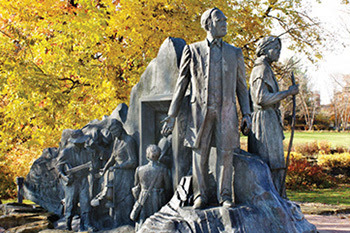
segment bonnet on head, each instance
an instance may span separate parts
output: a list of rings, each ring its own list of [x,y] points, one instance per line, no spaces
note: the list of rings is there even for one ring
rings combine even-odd
[[[269,46],[276,42],[278,42],[281,46],[281,41],[279,37],[269,36],[268,36],[259,40],[257,43],[256,53],[257,57],[264,55],[265,49]]]

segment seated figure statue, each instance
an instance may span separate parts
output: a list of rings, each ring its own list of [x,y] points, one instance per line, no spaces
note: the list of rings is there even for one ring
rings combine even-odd
[[[159,147],[153,144],[148,146],[146,152],[146,156],[149,161],[147,165],[140,166],[136,169],[135,176],[135,186],[133,189],[133,194],[136,200],[132,211],[129,217],[134,221],[136,221],[136,225],[135,230],[137,231],[142,225],[146,219],[158,211],[162,206],[166,204],[169,199],[169,195],[171,191],[171,181],[168,172],[167,168],[162,164],[158,162],[161,151]]]

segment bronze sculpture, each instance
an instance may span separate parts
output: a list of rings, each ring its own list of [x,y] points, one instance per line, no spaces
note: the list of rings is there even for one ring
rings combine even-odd
[[[65,214],[67,229],[72,231],[72,221],[75,214],[77,214],[77,206],[79,201],[80,207],[80,215],[81,219],[80,224],[80,230],[85,231],[93,228],[90,222],[90,208],[89,184],[88,180],[89,170],[91,168],[92,152],[83,146],[89,138],[89,136],[83,134],[82,130],[73,130],[67,143],[69,143],[65,149],[61,151],[58,157],[57,167],[60,174],[61,179],[65,185]]]
[[[135,186],[133,189],[133,194],[136,200],[133,210],[130,216],[130,218],[136,222],[135,230],[137,231],[142,225],[145,220],[156,212],[169,201],[169,196],[171,189],[171,182],[168,169],[162,164],[158,161],[161,154],[161,150],[158,146],[154,145],[148,145],[146,152],[146,156],[150,163],[138,167],[135,173]]]
[[[201,24],[207,33],[207,38],[203,41],[185,46],[181,60],[179,75],[170,107],[162,131],[163,135],[167,135],[172,132],[177,114],[188,87],[191,83],[191,109],[187,124],[188,125],[184,144],[192,149],[193,157],[193,171],[194,209],[205,208],[208,201],[207,193],[208,189],[208,161],[211,145],[215,142],[217,149],[218,166],[217,173],[217,197],[220,204],[227,207],[233,207],[232,190],[232,182],[233,168],[232,163],[233,153],[239,151],[240,144],[239,137],[239,126],[236,105],[236,97],[237,95],[243,116],[242,124],[249,129],[251,124],[250,116],[249,101],[245,78],[245,69],[243,57],[241,50],[222,41],[227,32],[226,17],[217,7],[204,12],[201,18]]]
[[[115,119],[112,119],[109,130],[114,139],[113,151],[109,159],[102,170],[100,176],[103,176],[108,170],[107,180],[103,189],[91,202],[92,206],[98,206],[103,199],[107,199],[106,207],[111,208],[110,214],[114,222],[114,227],[125,225],[131,225],[133,224],[129,217],[133,205],[134,199],[131,192],[134,182],[134,173],[137,166],[137,158],[136,145],[134,139],[126,133],[122,125],[122,123]]]
[[[283,175],[285,168],[285,161],[283,149],[283,141],[284,137],[283,132],[282,121],[279,109],[280,101],[290,95],[296,95],[298,92],[298,85],[291,85],[287,91],[279,91],[278,83],[271,68],[271,63],[277,61],[279,57],[281,49],[281,40],[277,37],[268,36],[261,39],[258,44],[256,52],[257,56],[250,78],[250,92],[254,111],[252,115],[252,129],[248,139],[248,151],[255,154],[259,155],[262,160],[271,168],[272,179],[277,191],[281,194],[281,185],[283,181]]]
[[[230,232],[234,231],[257,232],[316,232],[316,228],[305,219],[297,205],[280,197],[273,185],[269,167],[255,156],[242,150],[238,154],[234,154],[233,161],[235,168],[234,180],[235,190],[235,201],[239,205],[235,208],[229,208],[215,207],[202,210],[194,210],[186,205],[193,203],[191,184],[192,177],[188,176],[182,178],[178,184],[172,199],[155,214],[143,223],[140,232]],[[151,91],[161,89],[161,94],[169,94],[168,89],[162,90],[166,85],[174,87],[175,83],[169,84],[169,78],[165,78],[154,80],[154,72],[164,69],[162,74],[169,71],[164,66],[164,62],[159,62],[157,70],[152,61],[146,74],[132,92],[135,97],[131,104],[137,110],[129,112],[128,118],[134,126],[123,125],[138,143],[138,136],[149,137],[154,141],[146,144],[157,142],[160,135],[150,132],[143,134],[141,124],[137,124],[138,120],[143,119],[146,124],[150,123],[154,120],[158,123],[168,105],[168,95],[157,96],[161,100],[153,103],[154,99],[145,103],[150,104],[162,103],[165,98],[167,103],[155,111],[155,118],[147,117],[148,114],[143,114],[145,110],[140,103],[155,93]],[[172,165],[175,161],[171,162],[172,156],[170,152],[177,153],[176,149],[181,147],[186,129],[190,130],[190,124],[187,124],[187,117],[180,118],[187,113],[191,104],[188,97],[184,99],[174,132],[172,141],[168,138],[158,145],[164,149],[163,163]],[[88,124],[90,128],[95,126],[105,133],[106,145],[98,144],[106,148],[99,153],[100,165],[93,168],[104,167],[110,154],[110,147],[117,148],[111,142],[115,141],[108,137],[114,117],[105,118],[101,121],[95,120]],[[108,209],[103,201],[98,207],[96,217],[92,223],[99,229],[115,228],[114,222],[118,224],[118,220],[113,220],[108,214]],[[180,63],[180,58],[183,47],[169,42],[169,38],[160,50],[162,55],[156,58],[162,61],[170,54],[163,51],[176,52],[176,56],[169,56],[169,66],[174,67]],[[113,179],[109,180],[112,190],[118,192],[131,191],[115,184],[127,185],[135,178],[127,176],[128,183],[117,182]],[[130,232],[134,230],[132,226],[121,226],[115,231]],[[119,209],[120,213],[129,218],[127,211]],[[115,176],[115,170],[111,164],[111,176]],[[82,132],[89,134],[85,127]],[[178,132],[180,123],[183,127]],[[154,130],[160,127],[149,127]],[[212,158],[210,162],[217,163]],[[216,197],[216,192],[210,192]],[[118,181],[125,180],[118,177]],[[186,160],[186,165],[191,164]],[[122,172],[116,174],[122,176]],[[158,84],[161,79],[162,85]],[[166,148],[170,149],[168,154]],[[105,213],[99,210],[106,210]],[[210,184],[215,184],[214,180]],[[134,204],[132,199],[131,206]],[[120,160],[117,160],[118,165]],[[37,166],[32,168],[37,169]]]

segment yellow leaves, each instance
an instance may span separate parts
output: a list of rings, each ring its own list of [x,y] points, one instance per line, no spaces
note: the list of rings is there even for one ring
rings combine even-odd
[[[320,52],[316,52],[315,57],[320,60],[323,58],[322,54]]]
[[[320,154],[317,159],[318,163],[319,164],[324,167],[329,168],[349,168],[350,166],[350,153],[337,153],[333,154]]]
[[[62,130],[68,128],[80,128],[91,120],[111,113],[119,103],[128,101],[131,87],[137,83],[150,61],[156,57],[160,45],[168,36],[183,38],[188,44],[204,39],[206,34],[200,25],[200,18],[203,11],[214,6],[211,1],[173,0],[102,0],[98,1],[84,0],[76,0],[77,7],[69,5],[67,1],[47,0],[34,1],[26,0],[0,1],[0,152],[13,153],[17,147],[26,147],[34,145],[37,150],[36,156],[40,155],[39,151],[48,146],[57,146]],[[273,19],[263,16],[269,5],[269,1],[253,0],[245,1],[232,0],[214,2],[228,17],[228,34],[224,40],[242,48],[245,56],[253,61],[256,39],[269,34],[273,25]],[[275,0],[272,9],[277,9],[280,18],[291,24],[302,24],[288,2],[298,3],[298,0]],[[308,29],[296,31],[295,36],[305,32],[311,39],[316,32]],[[299,50],[303,45],[298,41],[291,46]],[[246,59],[248,65],[252,62]]]
[[[301,160],[306,158],[305,155],[301,154],[302,153],[292,151],[291,153],[290,151],[290,157],[296,160]],[[288,154],[287,151],[284,151],[284,156],[286,160]]]

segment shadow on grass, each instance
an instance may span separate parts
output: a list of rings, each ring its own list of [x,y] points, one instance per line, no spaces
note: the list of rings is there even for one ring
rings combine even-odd
[[[290,190],[287,191],[287,194],[290,200],[294,201],[303,202],[308,202],[328,204],[335,205],[343,205],[350,206],[350,184],[342,184],[337,187],[333,188],[325,189],[316,189],[309,191],[302,190],[298,190],[294,191]]]

